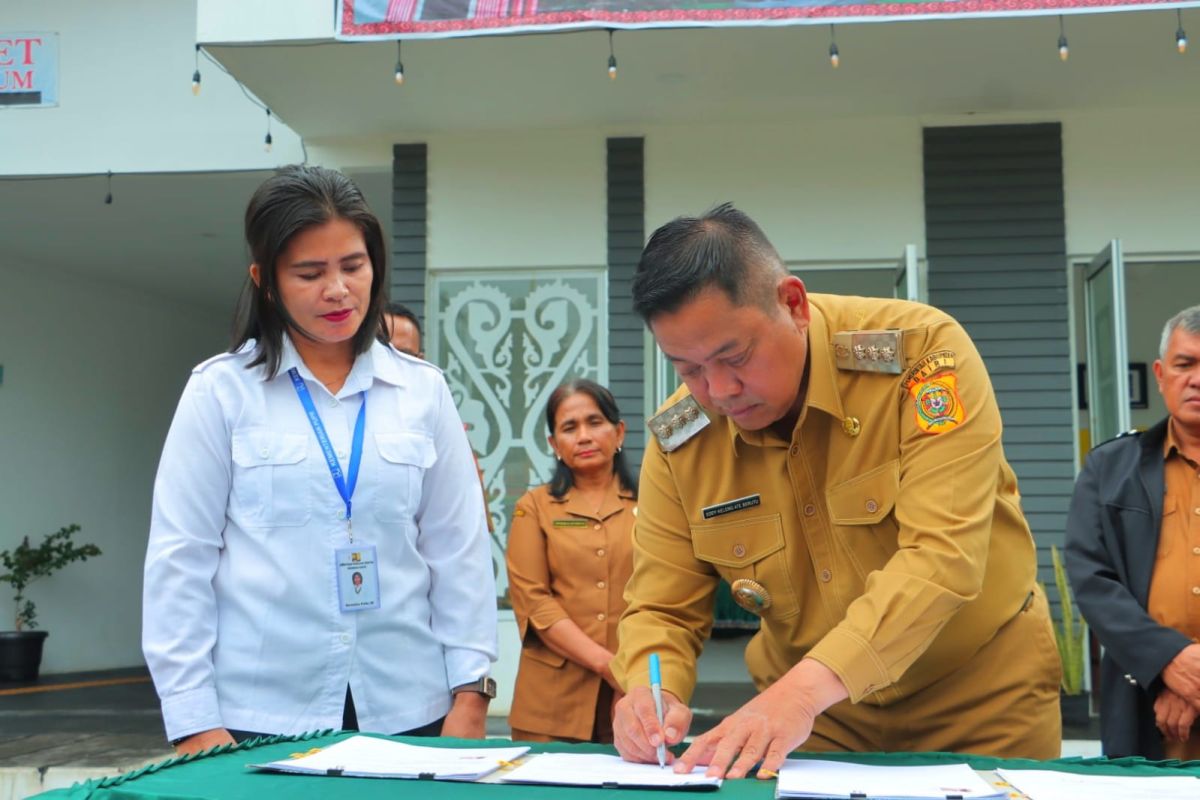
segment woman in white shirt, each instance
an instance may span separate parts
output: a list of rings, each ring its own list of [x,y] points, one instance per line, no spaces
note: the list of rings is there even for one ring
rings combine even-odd
[[[253,260],[241,301],[234,349],[196,366],[183,393],[163,451],[156,482],[145,572],[143,648],[159,694],[168,737],[182,754],[262,734],[294,734],[326,727],[481,738],[493,683],[486,675],[496,656],[495,587],[489,540],[468,441],[440,370],[377,341],[386,294],[385,249],[381,227],[351,180],[329,169],[289,166],[260,186],[246,208],[245,233]]]

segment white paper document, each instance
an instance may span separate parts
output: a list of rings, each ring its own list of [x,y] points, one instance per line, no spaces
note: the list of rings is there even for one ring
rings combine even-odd
[[[676,774],[671,766],[660,767],[656,764],[641,764],[628,762],[617,756],[601,754],[543,753],[534,756],[512,771],[501,776],[500,781],[507,783],[519,783],[622,788],[649,788],[703,790],[716,790],[721,786],[722,780],[705,776],[706,767],[696,767],[691,774]]]
[[[412,745],[385,739],[363,736],[354,736],[310,754],[259,764],[247,765],[253,768],[290,773],[331,776],[451,780],[472,781],[484,776],[523,755],[530,749],[526,746],[512,747],[455,749]]]
[[[865,798],[869,800],[943,800],[947,798],[1003,798],[1006,793],[990,785],[966,764],[923,766],[875,766],[833,761],[788,759],[779,772],[776,796],[782,798]]]
[[[1048,770],[998,769],[996,774],[1033,800],[1124,800],[1197,800],[1200,796],[1200,779],[1188,776],[1113,776],[1069,773]]]

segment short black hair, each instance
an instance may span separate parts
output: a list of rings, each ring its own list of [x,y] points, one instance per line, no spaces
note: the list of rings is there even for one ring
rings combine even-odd
[[[679,217],[658,228],[650,238],[640,258],[632,284],[633,306],[635,312],[648,324],[657,314],[673,312],[711,285],[721,289],[734,305],[758,304],[768,309],[773,307],[777,279],[788,274],[782,259],[756,223],[730,203],[724,203],[697,217]]]
[[[362,233],[372,270],[370,300],[362,324],[351,339],[355,355],[368,351],[378,334],[387,332],[381,312],[387,293],[387,253],[381,226],[354,182],[340,172],[316,166],[292,165],[282,168],[258,187],[249,201],[245,214],[245,237],[253,262],[258,265],[260,278],[257,286],[248,276],[236,306],[232,353],[251,340],[256,340],[256,355],[248,368],[265,364],[272,378],[278,371],[282,353],[283,334],[289,328],[308,336],[277,300],[276,262],[294,236],[304,231],[335,219],[344,219],[356,225]]]
[[[606,419],[615,426],[622,420],[615,398],[607,388],[589,379],[575,378],[561,384],[550,394],[546,410],[546,421],[550,435],[554,436],[556,414],[563,401],[577,393],[585,393],[593,399]],[[554,473],[549,483],[549,490],[552,496],[561,499],[574,485],[574,477],[570,468],[561,460],[556,460]],[[638,481],[628,464],[623,451],[614,455],[613,471],[622,487],[636,498],[638,491]]]
[[[405,318],[412,322],[419,336],[423,343],[424,338],[424,334],[422,326],[416,314],[407,306],[399,302],[388,302],[384,308],[384,313],[388,315]]]

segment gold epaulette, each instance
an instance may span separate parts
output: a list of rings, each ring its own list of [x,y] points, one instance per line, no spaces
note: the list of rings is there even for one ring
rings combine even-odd
[[[675,450],[704,428],[710,424],[710,419],[694,398],[688,394],[650,419],[647,424],[662,449],[666,452]]]
[[[903,342],[903,332],[897,328],[888,330],[856,331],[846,331],[834,333],[833,340],[837,367],[843,370],[898,374],[902,372],[904,359]]]

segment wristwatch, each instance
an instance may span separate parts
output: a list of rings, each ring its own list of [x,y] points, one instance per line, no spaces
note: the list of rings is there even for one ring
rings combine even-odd
[[[473,692],[481,694],[490,699],[496,698],[496,683],[494,679],[489,676],[484,676],[476,680],[468,683],[453,687],[451,691],[452,696],[465,692]]]

